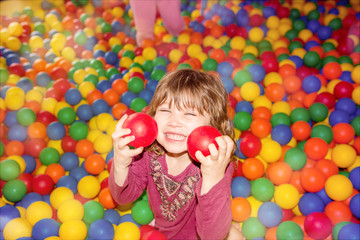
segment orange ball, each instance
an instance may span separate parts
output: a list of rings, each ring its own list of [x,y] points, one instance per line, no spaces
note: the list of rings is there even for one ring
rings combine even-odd
[[[64,176],[65,174],[65,169],[58,163],[55,163],[48,165],[45,170],[45,174],[50,176],[54,182],[56,184],[60,178]]]
[[[101,91],[97,89],[92,89],[94,90],[89,91],[87,96],[86,97],[87,102],[91,105],[95,100],[100,99],[104,96],[103,95]]]
[[[283,184],[288,183],[291,181],[293,171],[292,170],[292,169],[287,163],[283,162],[274,162],[269,165],[267,169],[267,175],[270,181],[271,180],[274,184],[275,185],[279,185]]]
[[[99,200],[99,201],[103,206],[104,208],[108,209],[112,209],[116,207],[117,205],[117,204],[113,198],[111,194],[110,189],[107,187],[101,190],[98,196]]]
[[[44,59],[40,58],[38,59],[36,59],[33,64],[33,69],[37,72],[43,72],[45,71],[45,67],[47,63]]]
[[[265,95],[270,101],[275,102],[281,101],[284,98],[285,94],[285,88],[282,84],[276,83],[270,83],[265,89]]]
[[[242,168],[243,176],[250,180],[254,180],[259,178],[263,176],[265,169],[264,164],[257,158],[247,158],[242,165]]]
[[[103,157],[99,154],[94,153],[85,158],[84,166],[88,173],[95,175],[97,175],[101,173],[105,168],[106,163]]]
[[[289,75],[291,76],[284,77],[283,81],[283,85],[285,89],[286,92],[292,94],[290,93],[294,93],[300,90],[302,86],[302,82],[300,78],[298,76],[294,75]]]
[[[301,184],[305,191],[310,192],[317,192],[321,190],[325,187],[326,178],[324,174],[319,169],[312,167],[310,168],[306,168],[301,171],[300,180]]]
[[[25,151],[24,144],[22,142],[15,140],[8,142],[5,147],[5,154],[8,156],[16,155],[21,156],[24,154],[24,149]]]
[[[112,89],[116,91],[119,95],[121,95],[127,91],[128,89],[128,85],[126,81],[122,79],[116,79],[112,84]]]
[[[267,136],[271,133],[272,126],[270,121],[266,119],[262,118],[255,118],[251,123],[250,128],[253,134],[258,137],[261,138],[263,138]]]
[[[242,222],[246,220],[250,217],[251,213],[251,205],[247,199],[242,197],[236,197],[231,200],[231,207],[232,217],[233,221],[238,222]]]
[[[118,102],[120,103],[116,103],[112,108],[112,114],[115,119],[119,120],[123,114],[128,108],[124,103]]]
[[[39,113],[41,109],[41,103],[35,100],[27,100],[24,104],[24,108],[28,108],[34,111],[35,114]]]
[[[280,65],[278,73],[284,78],[289,76],[296,75],[296,71],[295,67],[291,66],[293,65],[287,64],[285,64],[281,66]]]
[[[296,140],[301,141],[308,139],[310,137],[312,128],[311,127],[307,122],[303,121],[295,121],[291,126],[292,135]]]
[[[332,129],[333,133],[333,139],[335,143],[342,144],[347,144],[354,139],[355,135],[355,131],[351,124],[345,123],[336,123],[338,124],[334,125]]]
[[[80,139],[76,144],[75,149],[75,153],[80,157],[85,158],[89,156],[95,152],[95,150],[93,144],[90,140],[84,139]]]
[[[216,38],[218,38],[222,36],[224,31],[224,27],[220,25],[216,24],[210,29],[210,34]]]
[[[210,52],[209,57],[215,60],[219,63],[224,61],[226,57],[226,54],[224,50],[220,48],[218,49],[212,49]]]
[[[339,63],[335,62],[329,62],[324,65],[322,70],[323,72],[324,77],[325,77],[330,80],[337,79],[341,76],[342,72],[341,65]]]
[[[314,137],[316,138],[311,138],[306,141],[304,147],[304,151],[308,157],[314,160],[318,160],[323,159],[326,155],[328,151],[328,145],[326,141],[320,138],[318,138]]]
[[[111,89],[106,89],[108,90],[105,90],[103,94],[103,99],[110,105],[108,106],[112,106],[114,105],[120,101],[120,96],[115,90]]]
[[[269,108],[262,106],[258,107],[256,107],[253,111],[252,113],[252,117],[253,119],[262,118],[266,120],[270,121],[272,116],[271,111]]]
[[[34,138],[39,138],[43,139],[47,136],[46,129],[47,129],[45,125],[43,123],[39,122],[34,122],[30,124],[27,129],[28,137],[33,139]]]
[[[296,187],[296,188],[300,194],[306,193],[305,192],[305,191],[301,184],[300,178],[301,174],[301,171],[294,171],[292,175],[292,177],[290,181],[290,185],[291,184]]]
[[[335,226],[337,223],[345,221],[351,221],[352,217],[352,213],[349,207],[345,203],[338,201],[332,201],[325,206],[324,212],[330,219],[333,225]]]

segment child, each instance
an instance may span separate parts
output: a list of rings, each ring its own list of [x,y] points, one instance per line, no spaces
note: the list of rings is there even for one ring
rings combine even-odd
[[[188,69],[181,69],[168,73],[159,83],[149,107],[148,112],[155,120],[158,126],[158,135],[155,142],[144,151],[143,147],[132,149],[127,145],[134,140],[134,136],[121,137],[130,133],[130,129],[123,129],[122,125],[128,116],[125,115],[120,119],[113,134],[114,148],[114,160],[109,179],[110,190],[115,200],[120,204],[125,204],[136,200],[146,188],[150,206],[154,214],[155,226],[170,239],[224,239],[229,232],[230,228],[235,231],[235,226],[232,227],[231,204],[231,184],[233,169],[231,158],[234,151],[233,129],[227,115],[227,95],[221,81],[213,76],[199,71]],[[205,125],[210,125],[216,128],[223,134],[215,139],[219,147],[218,151],[213,143],[209,147],[211,155],[206,157],[199,151],[195,152],[200,164],[198,164],[191,159],[187,150],[187,138],[193,129]],[[233,233],[228,236],[236,236],[236,239],[242,239]]]
[[[181,8],[180,10],[181,0],[170,0],[172,1],[164,0],[130,0],[130,4],[134,19],[136,30],[136,39],[138,46],[142,46],[143,41],[146,39],[153,39],[154,30],[154,26],[156,18],[156,11],[158,10],[163,21],[164,26],[171,35],[175,36],[179,35],[180,32],[185,29],[185,23],[181,15]]]

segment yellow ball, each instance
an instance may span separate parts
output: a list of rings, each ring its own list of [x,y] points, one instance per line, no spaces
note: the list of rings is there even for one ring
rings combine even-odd
[[[256,43],[260,42],[263,38],[264,37],[264,33],[262,29],[258,27],[253,27],[255,28],[250,29],[249,34],[249,38],[252,42]]]
[[[266,73],[264,80],[264,86],[266,87],[270,85],[272,83],[277,83],[282,84],[283,82],[283,80],[280,74],[276,72],[271,72],[267,74]]]
[[[44,19],[45,23],[49,24],[50,25],[55,22],[59,21],[56,15],[52,13],[48,13],[48,15],[47,13]]]
[[[21,94],[17,93],[7,93],[5,97],[5,103],[8,109],[13,110],[18,110],[23,107],[24,103],[24,98]]]
[[[243,51],[244,54],[249,53],[253,54],[256,58],[257,57],[259,52],[257,48],[258,47],[256,47],[252,45],[248,45],[250,46],[246,46]]]
[[[260,207],[262,204],[262,202],[258,200],[253,196],[250,196],[246,198],[250,204],[251,206],[251,212],[250,217],[258,217],[258,211]]]
[[[312,10],[316,10],[317,7],[315,3],[312,2],[308,2],[304,5],[303,10],[305,15],[308,15]]]
[[[354,67],[351,72],[351,76],[352,80],[356,83],[360,83],[360,65],[358,65]]]
[[[335,145],[331,152],[331,158],[334,163],[340,168],[347,168],[352,165],[355,161],[357,155],[356,151],[351,145],[343,144],[338,144],[336,145]]]
[[[23,28],[20,23],[16,22],[12,22],[8,25],[8,29],[10,33],[12,36],[16,36],[17,37],[21,35],[23,31]]]
[[[73,75],[73,80],[76,82],[74,83],[81,84],[83,82],[86,75],[86,73],[84,69],[79,69],[75,71]]]
[[[96,88],[96,87],[92,82],[88,81],[85,81],[79,84],[79,88],[78,88],[83,98],[87,98],[86,97],[90,91],[95,90]]]
[[[260,94],[260,88],[258,84],[254,82],[247,82],[243,84],[240,90],[241,95],[244,100],[251,102],[257,98]]]
[[[190,35],[186,33],[183,33],[179,35],[177,40],[178,42],[178,44],[187,44],[187,46],[190,42]]]
[[[272,115],[273,115],[280,112],[284,113],[290,116],[291,111],[291,107],[290,107],[289,103],[288,103],[284,101],[277,101],[279,102],[275,102],[272,107],[271,110]]]
[[[95,139],[94,146],[95,151],[101,154],[108,153],[110,152],[113,146],[112,138],[110,135],[101,133],[101,134]]]
[[[2,28],[0,31],[0,41],[2,42],[6,42],[9,37],[11,36],[10,32],[8,28]]]
[[[43,98],[44,97],[42,93],[34,89],[29,90],[26,94],[25,97],[26,102],[27,101],[32,100],[34,100],[40,103],[42,102]]]
[[[360,105],[360,97],[359,99],[360,93],[360,86],[358,86],[355,88],[354,89],[352,93],[352,98],[354,102],[358,105]]]
[[[97,196],[100,190],[100,184],[96,178],[96,177],[89,175],[91,176],[86,176],[80,179],[77,186],[79,194],[84,197],[89,199],[93,198]]]
[[[190,44],[187,49],[187,52],[188,56],[192,57],[196,57],[196,55],[202,52],[202,47],[198,44],[192,43],[194,44]]]
[[[278,28],[280,24],[280,20],[279,20],[278,16],[273,15],[273,16],[268,17],[266,21],[266,26],[270,29],[276,29]]]
[[[54,114],[54,111],[57,104],[57,100],[53,98],[44,98],[42,104],[41,103],[41,108],[42,110],[47,111],[53,114]]]
[[[55,52],[60,51],[65,47],[66,42],[67,41],[59,37],[57,38],[53,37],[50,42],[50,45],[51,47]]]
[[[267,37],[268,37],[273,40],[275,40],[279,39],[281,35],[278,29],[269,29],[267,33]],[[275,47],[274,49],[276,49]]]
[[[211,46],[215,49],[218,49],[222,47],[224,45],[222,41],[218,39],[216,39],[212,42]]]
[[[57,187],[51,192],[50,197],[50,202],[52,206],[56,209],[58,209],[65,201],[69,200],[74,199],[74,195],[72,191],[69,188],[65,187]]]
[[[133,60],[129,57],[123,57],[120,59],[119,66],[122,67],[129,69],[131,65],[133,62]],[[144,57],[145,60],[149,60],[147,59]]]
[[[230,41],[230,47],[233,49],[242,50],[244,49],[246,45],[246,41],[243,37],[239,36],[237,36],[233,37]]]
[[[297,48],[292,51],[292,55],[298,56],[299,57],[303,59],[305,55],[307,52],[305,49],[301,48]]]
[[[61,51],[61,55],[65,58],[70,61],[73,61],[76,57],[76,53],[74,49],[70,47],[66,47]]]
[[[114,17],[122,17],[124,13],[124,10],[120,7],[116,7],[112,9],[112,13]]]
[[[140,229],[134,223],[130,222],[123,222],[118,225],[115,231],[114,238],[114,240],[127,240],[140,239]]]
[[[30,238],[32,235],[32,226],[26,219],[22,218],[17,218],[10,220],[5,226],[3,231],[3,235],[4,239],[16,239],[26,237]]]
[[[84,216],[84,208],[82,204],[79,200],[75,199],[71,199],[62,203],[59,207],[57,211],[57,216],[61,223],[62,222],[66,222],[70,220],[81,220]]]
[[[155,60],[157,56],[157,54],[156,50],[152,47],[147,47],[143,50],[142,55],[143,56],[145,60]]]
[[[307,42],[309,38],[310,38],[314,35],[313,34],[309,29],[303,29],[299,32],[298,37],[301,39],[305,42]]]
[[[256,98],[253,102],[253,104],[252,102],[254,108],[261,107],[261,106],[265,107],[269,109],[271,109],[272,105],[272,102],[264,95],[260,95],[260,96]]]
[[[178,49],[172,49],[169,54],[169,60],[174,63],[179,63],[180,58],[183,56],[183,52]]]
[[[203,46],[206,47],[211,46],[212,44],[215,39],[213,36],[210,35],[206,36],[203,40]]]
[[[52,218],[53,214],[51,206],[47,203],[43,201],[37,201],[31,204],[30,204],[26,210],[26,218],[28,222],[32,225],[34,225],[40,220],[46,218]]]
[[[281,208],[286,209],[293,209],[297,205],[299,201],[300,195],[298,191],[294,185],[290,184],[281,184],[275,188],[274,197],[275,203],[277,203]]]
[[[102,113],[98,115],[97,116],[96,120],[97,128],[100,130],[104,132],[107,128],[108,126],[114,119],[112,115],[108,113]]]
[[[89,131],[87,136],[86,139],[92,142],[95,142],[95,140],[101,133],[102,135],[102,131],[95,129]]]
[[[59,231],[59,237],[62,239],[68,239],[79,240],[86,239],[87,233],[87,229],[86,225],[83,221],[79,220],[68,220],[61,225]]]
[[[353,186],[349,178],[343,175],[337,174],[339,175],[333,175],[328,178],[325,183],[325,190],[328,196],[332,199],[336,201],[343,201],[349,198],[351,195],[353,191]]]
[[[268,163],[272,163],[278,161],[280,158],[282,154],[282,149],[281,145],[277,142],[271,139],[265,139],[262,141],[262,145],[261,150],[259,154],[262,159]]]
[[[7,157],[7,159],[11,159],[15,161],[19,164],[20,168],[20,174],[21,174],[25,171],[26,165],[25,161],[21,156],[15,155],[11,155]]]

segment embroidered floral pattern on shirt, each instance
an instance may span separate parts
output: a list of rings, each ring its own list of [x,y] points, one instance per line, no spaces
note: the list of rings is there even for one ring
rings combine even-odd
[[[195,168],[187,174],[182,182],[178,182],[174,180],[167,176],[165,172],[162,168],[160,163],[157,158],[152,157],[150,165],[151,171],[150,175],[152,176],[160,195],[162,202],[160,205],[163,217],[168,221],[173,221],[177,218],[177,214],[180,209],[184,207],[186,208],[186,204],[195,196],[195,192],[196,184],[200,179],[200,174],[199,169]]]

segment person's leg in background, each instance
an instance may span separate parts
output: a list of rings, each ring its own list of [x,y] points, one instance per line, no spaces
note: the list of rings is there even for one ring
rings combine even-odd
[[[182,16],[181,15],[181,0],[157,0],[157,5],[160,15],[163,20],[164,27],[165,27],[170,34],[174,36],[178,36],[181,31],[185,29],[185,23]]]
[[[156,0],[130,0],[130,4],[134,19],[136,31],[136,39],[138,46],[142,46],[142,42],[146,39],[154,39],[154,27],[156,15]]]

